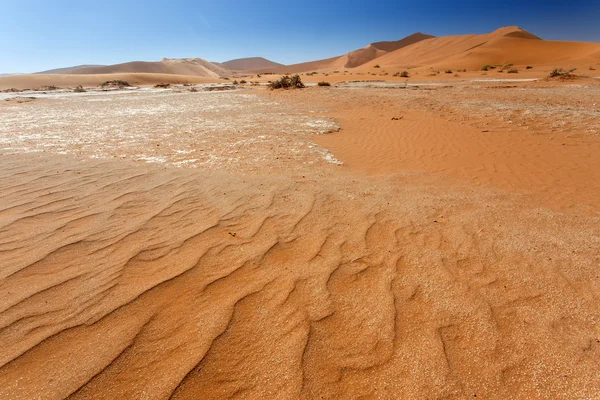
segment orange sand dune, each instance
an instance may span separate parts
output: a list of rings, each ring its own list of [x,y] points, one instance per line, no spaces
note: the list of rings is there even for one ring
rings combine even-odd
[[[232,60],[226,62],[220,63],[212,63],[228,70],[236,71],[255,70],[271,68],[284,67],[284,65],[279,63],[274,62],[266,59],[262,57],[253,57],[249,58],[245,58]]]
[[[520,34],[526,36],[530,34],[517,27],[508,27],[506,28],[501,28],[489,34],[450,36],[431,38],[392,52],[378,59],[376,63],[372,62],[364,65],[362,69],[372,68],[376,64],[386,67],[428,66],[441,62],[446,59],[457,54],[469,51],[483,45],[493,39],[511,34]],[[523,40],[541,41],[532,35],[534,37]]]
[[[330,72],[336,70],[354,68],[380,57],[390,52],[433,37],[419,32],[397,41],[388,41],[372,43],[364,48],[356,50],[344,55],[321,60],[296,64],[275,68],[264,69],[255,72],[269,72],[281,74],[286,73],[296,73],[318,71],[326,71]]]
[[[600,62],[600,44],[596,43],[567,42],[553,41],[537,41],[508,37],[502,37],[490,41],[472,51],[450,57],[436,65],[440,67],[447,65],[451,68],[465,68],[476,69],[486,64],[503,64],[512,63],[518,65],[538,65],[569,66],[573,65],[584,66],[590,66]]]
[[[136,73],[117,73],[113,74],[93,74],[89,75],[81,74],[35,74],[19,75],[0,77],[0,90],[4,90],[13,88],[20,89],[31,89],[54,85],[60,88],[71,88],[81,85],[87,87],[94,87],[104,82],[111,80],[123,80],[128,82],[133,85],[154,85],[160,83],[210,83],[219,81],[216,78],[187,75]]]
[[[89,74],[104,74],[127,73],[146,73],[169,74],[182,75],[205,76],[216,77],[229,75],[230,71],[227,69],[199,58],[192,58],[188,59],[164,59],[159,62],[146,62],[138,61],[106,66],[78,67],[67,69],[61,69],[54,71],[48,71],[45,73]]]
[[[347,68],[354,68],[364,64],[390,52],[400,49],[426,39],[433,38],[433,36],[424,34],[419,32],[397,41],[387,42],[379,42],[373,43],[364,48],[348,53],[347,58],[347,62],[344,67]]]

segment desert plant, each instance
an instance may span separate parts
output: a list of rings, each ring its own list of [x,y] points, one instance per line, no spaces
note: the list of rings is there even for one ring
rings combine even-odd
[[[491,65],[485,65],[481,67],[481,71],[488,71],[490,69],[495,68]]]
[[[332,85],[330,83],[325,81],[320,81],[322,82],[318,82],[318,86],[324,87],[328,87]]]
[[[526,69],[531,69],[534,67],[530,66],[526,66]]]
[[[374,68],[381,68],[379,64],[378,64],[373,67]]]
[[[242,84],[246,84],[248,82],[246,80],[242,80],[238,83]]]
[[[595,67],[594,69],[591,65],[589,68],[590,71],[594,71],[595,69]]]
[[[236,80],[235,80],[231,83],[234,85],[238,85],[240,83]]]
[[[409,77],[409,75],[408,71],[403,71],[400,73],[400,77],[407,78]]]
[[[82,93],[87,91],[81,86],[83,85],[79,85],[72,91],[76,93]]]
[[[447,74],[452,74],[453,72],[453,71],[449,69],[444,72]]]
[[[190,90],[190,92],[197,92],[198,91],[196,87],[192,87]]]
[[[132,86],[126,81],[120,80],[113,80],[111,81],[106,81],[99,85],[103,88],[110,87],[116,87],[120,88]]]
[[[154,86],[154,88],[160,88],[165,89],[170,88],[170,84],[168,83],[159,83]]]
[[[517,73],[519,72],[518,69],[513,69],[515,68],[508,70],[508,73]]]
[[[306,86],[302,82],[299,75],[294,75],[290,77],[289,75],[285,75],[278,80],[269,83],[269,87],[272,89],[282,89],[280,88],[287,89],[292,88],[294,89],[299,88],[303,88]]]
[[[575,76],[572,73],[577,69],[575,68],[571,69],[567,71],[562,68],[556,68],[549,74],[549,78],[557,77],[570,78]]]

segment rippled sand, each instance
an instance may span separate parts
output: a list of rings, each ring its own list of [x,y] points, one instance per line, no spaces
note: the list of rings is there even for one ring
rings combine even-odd
[[[358,100],[345,93],[312,88],[300,93],[235,92],[224,95],[163,92],[104,96],[45,100],[0,106],[2,118],[15,118],[3,128],[0,170],[0,396],[8,398],[360,398],[596,398],[600,380],[600,277],[600,221],[593,200],[594,184],[583,195],[565,194],[560,211],[552,207],[543,190],[525,193],[520,185],[474,167],[478,161],[469,158],[462,176],[456,163],[439,172],[429,166],[448,165],[448,157],[397,148],[401,159],[418,153],[418,166],[374,173],[367,164],[385,156],[395,163],[390,151],[403,142],[418,150],[427,140],[410,141],[407,132],[426,132],[433,141],[437,131],[411,119],[441,117],[417,102],[402,103],[405,119],[391,121],[390,115],[399,115],[396,101],[415,99],[366,93]],[[447,118],[450,138],[467,140],[474,127],[466,123],[464,137]],[[264,142],[240,145],[236,158],[229,153],[234,143],[264,135]],[[220,161],[211,164],[198,156],[200,143]],[[543,174],[543,163],[534,166],[544,186],[558,175]],[[364,152],[334,142],[345,135]],[[350,164],[338,165],[325,160],[328,153]],[[361,125],[372,140],[356,138]],[[71,123],[56,126],[53,115]],[[449,138],[440,129],[437,145]],[[199,157],[187,167],[178,162]],[[189,145],[195,153],[178,153]],[[595,149],[594,136],[584,139]],[[144,160],[140,154],[165,160]]]

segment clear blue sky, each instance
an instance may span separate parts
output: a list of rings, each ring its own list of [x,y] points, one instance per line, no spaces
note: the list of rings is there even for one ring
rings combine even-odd
[[[0,0],[0,73],[19,72],[35,72],[47,69],[85,64],[111,64],[138,60],[155,61],[164,57],[173,58],[198,57],[214,61],[253,56],[261,56],[286,64],[331,57],[362,47],[373,41],[396,40],[418,31],[439,36],[444,35],[488,32],[502,26],[517,25],[545,39],[600,42],[600,0],[561,1],[551,0],[500,0],[354,1],[302,0],[298,1],[228,0],[213,1],[169,0]]]

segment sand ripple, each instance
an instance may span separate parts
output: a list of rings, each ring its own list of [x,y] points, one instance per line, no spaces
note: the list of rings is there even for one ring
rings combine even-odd
[[[498,193],[415,183],[409,176],[375,178],[294,176],[266,178],[240,177],[194,170],[163,169],[112,162],[67,163],[45,156],[1,156],[0,162],[0,344],[0,396],[8,398],[199,398],[317,398],[356,397],[387,398],[485,398],[594,398],[600,385],[599,218],[565,216],[526,205]]]

